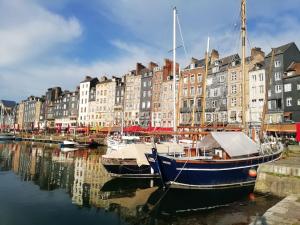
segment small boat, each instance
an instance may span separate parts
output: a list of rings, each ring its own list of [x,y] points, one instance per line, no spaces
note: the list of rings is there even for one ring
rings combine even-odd
[[[66,140],[61,143],[59,145],[60,148],[74,148],[78,146],[80,144],[78,142]]]
[[[152,168],[147,160],[145,153],[151,153],[151,148],[152,144],[147,142],[141,142],[140,139],[134,136],[123,136],[122,141],[117,144],[108,146],[106,154],[102,156],[102,164],[112,177],[125,177],[129,178],[142,177],[158,177],[158,171]],[[166,142],[161,143],[157,144],[157,149],[159,153],[164,154],[170,154],[174,155],[183,153],[183,146],[176,143]]]
[[[60,149],[62,152],[70,152],[79,150],[79,148],[73,147],[64,147]]]
[[[146,155],[149,162],[153,168],[159,171],[162,180],[165,185],[175,188],[204,189],[212,189],[239,186],[253,185],[256,179],[257,171],[259,165],[280,159],[283,149],[283,145],[279,143],[261,146],[258,145],[242,132],[212,132],[204,137],[202,141],[198,143],[195,149],[191,149],[183,155],[164,155],[157,153],[157,149],[153,148],[151,153]]]
[[[8,141],[15,140],[15,135],[10,133],[1,133],[0,136],[0,140],[3,141]]]

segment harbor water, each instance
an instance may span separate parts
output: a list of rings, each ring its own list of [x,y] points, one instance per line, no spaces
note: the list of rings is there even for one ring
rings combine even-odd
[[[253,187],[205,191],[199,191],[171,189],[163,190],[159,179],[134,179],[110,178],[101,164],[101,155],[105,153],[105,148],[79,150],[71,152],[63,152],[55,145],[37,143],[15,142],[2,142],[0,146],[0,225],[31,225],[90,224],[196,224],[249,224],[257,217],[263,215],[265,211],[282,199],[268,194],[252,193]]]

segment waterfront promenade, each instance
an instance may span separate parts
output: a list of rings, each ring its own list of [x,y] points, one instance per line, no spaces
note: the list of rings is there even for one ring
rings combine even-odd
[[[275,224],[286,225],[300,225],[300,146],[294,145],[288,147],[282,159],[278,161],[260,166],[256,183],[255,187],[255,191],[265,193],[270,193],[277,196],[284,197],[284,199],[266,211],[261,217],[257,217],[250,225],[271,225]]]
[[[283,154],[282,159],[275,162],[262,165],[259,168],[258,175],[255,187],[255,191],[266,193],[270,192],[271,193],[278,196],[285,197],[291,194],[300,194],[300,146],[294,145],[288,147],[287,151]]]
[[[286,225],[299,225],[300,223],[300,194],[296,195],[291,195],[285,198],[281,201],[266,211],[261,217],[257,217],[254,222],[253,222],[249,225],[271,225],[275,224]]]

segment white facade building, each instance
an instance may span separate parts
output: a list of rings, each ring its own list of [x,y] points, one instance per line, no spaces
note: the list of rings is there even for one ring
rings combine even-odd
[[[116,86],[116,82],[114,78],[112,79],[107,79],[107,77],[102,77],[96,87],[96,95],[97,109],[97,113],[96,117],[98,124],[98,126],[103,127],[112,127],[114,124],[114,108],[115,104]]]
[[[255,126],[260,126],[262,115],[265,97],[265,93],[266,89],[265,84],[265,70],[262,64],[258,63],[254,65],[254,66],[249,72],[249,111],[250,125]]]
[[[89,114],[91,110],[89,108],[91,104],[89,103],[90,101],[90,94],[91,88],[95,87],[98,82],[98,79],[96,78],[92,78],[88,76],[80,83],[79,96],[79,107],[78,120],[79,126],[88,126],[90,121]]]
[[[136,73],[134,72],[128,73],[130,74],[125,75],[126,83],[125,90],[124,117],[124,121],[126,126],[130,126],[135,124],[139,124],[140,104],[140,95],[141,79],[141,75],[136,75]]]

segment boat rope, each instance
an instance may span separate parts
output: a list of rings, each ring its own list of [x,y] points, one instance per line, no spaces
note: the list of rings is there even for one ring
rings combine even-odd
[[[154,210],[156,207],[166,195],[170,189],[170,187],[168,187],[156,203],[153,208]],[[190,156],[185,162],[183,166],[173,181],[176,182],[176,181],[183,170],[183,169],[186,165],[190,158]]]
[[[185,56],[188,60],[188,57],[185,45],[183,37],[180,23],[179,19],[178,14],[176,14],[177,18],[177,21],[178,25],[181,38],[184,51],[185,55]]]

